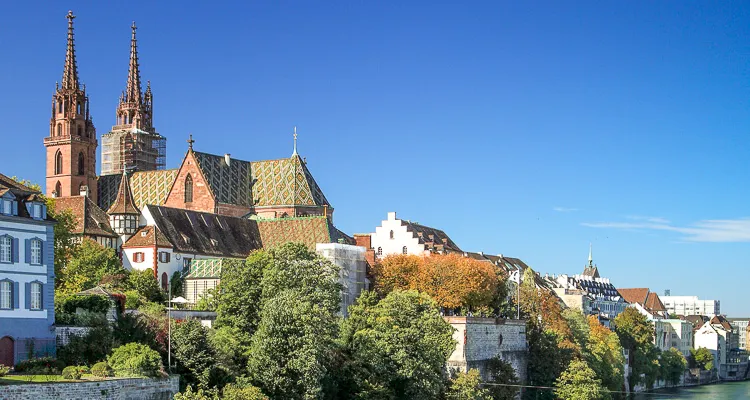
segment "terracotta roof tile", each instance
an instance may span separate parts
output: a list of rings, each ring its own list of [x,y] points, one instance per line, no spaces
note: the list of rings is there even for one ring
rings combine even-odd
[[[667,310],[656,293],[650,292],[646,301],[645,308],[650,311],[657,312],[666,312]]]
[[[75,219],[75,230],[71,233],[80,235],[91,236],[119,237],[111,228],[108,215],[92,201],[87,196],[72,196],[70,197],[60,197],[54,199],[54,208],[57,210],[67,209],[72,213]]]
[[[618,288],[617,290],[626,302],[631,303],[637,303],[643,306],[646,302],[649,292],[649,288],[634,288],[622,289]]]

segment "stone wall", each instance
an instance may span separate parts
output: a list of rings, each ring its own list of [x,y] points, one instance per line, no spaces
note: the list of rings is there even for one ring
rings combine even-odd
[[[522,320],[462,317],[444,317],[455,329],[453,337],[457,342],[456,348],[450,357],[447,364],[449,368],[465,371],[474,367],[486,378],[485,366],[489,360],[497,356],[512,365],[521,382],[525,382],[528,359],[528,347],[526,339],[526,322]]]
[[[129,400],[170,400],[179,390],[179,376],[171,376],[170,378],[164,379],[133,378],[98,381],[69,383],[33,383],[17,385],[0,386],[0,399],[10,400],[33,399],[38,400],[57,399],[80,400],[96,399]]]

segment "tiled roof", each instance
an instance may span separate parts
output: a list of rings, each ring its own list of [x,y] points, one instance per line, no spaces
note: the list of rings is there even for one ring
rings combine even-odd
[[[189,272],[186,276],[186,279],[207,278],[220,278],[221,274],[222,266],[224,259],[217,258],[213,259],[209,259],[191,260],[189,267]]]
[[[192,253],[219,257],[244,258],[252,251],[261,247],[261,238],[256,221],[248,219],[161,206],[149,205],[145,206],[155,222],[155,224],[177,251],[184,253]]]
[[[17,212],[17,217],[28,218],[32,218],[24,204],[30,202],[34,202],[45,203],[45,199],[39,192],[12,179],[0,173],[0,197],[10,192],[15,198],[18,203]],[[55,221],[48,213],[45,220],[50,221]]]
[[[651,291],[648,295],[647,300],[645,306],[646,309],[655,312],[667,312],[666,308],[661,301],[658,295]]]
[[[276,246],[288,242],[299,242],[304,244],[313,250],[316,243],[338,243],[340,238],[346,244],[354,244],[354,239],[335,228],[328,218],[324,216],[309,216],[307,217],[292,217],[273,219],[261,219],[257,220],[264,248]]]
[[[135,206],[131,190],[126,174],[123,174],[121,180],[118,191],[118,194],[114,202],[107,212],[109,214],[140,214],[139,209]]]
[[[0,174],[0,190],[5,190],[6,192],[13,189],[13,190],[21,192],[25,192],[28,194],[35,193],[39,193],[39,192],[20,183],[7,176]],[[1,194],[5,194],[4,193],[0,193]]]
[[[99,285],[98,285],[94,287],[77,293],[75,294],[78,295],[83,295],[81,296],[92,295],[105,296],[110,298],[114,298],[113,293],[107,290],[101,286]]]
[[[401,223],[407,227],[407,231],[413,232],[418,239],[420,244],[424,244],[426,249],[432,251],[463,252],[450,238],[444,231],[434,228],[422,225],[405,220],[401,220]]]
[[[60,197],[54,199],[54,209],[59,210],[67,209],[71,211],[75,219],[75,226],[73,234],[92,236],[119,237],[111,228],[108,215],[92,201],[87,196],[72,196],[70,197]]]
[[[312,176],[303,160],[297,155],[282,159],[251,162],[231,158],[228,166],[224,156],[199,152],[194,152],[197,162],[211,189],[218,202],[251,207],[290,205],[298,205],[317,206],[330,205]]]
[[[594,277],[595,278],[599,278],[600,276],[598,269],[596,266],[589,266],[584,268],[584,270],[583,275],[588,276]]]
[[[164,248],[171,248],[173,247],[166,236],[155,226],[145,226],[140,229],[123,244],[123,248],[134,247],[139,247],[154,246],[155,243],[157,247]]]
[[[649,288],[634,288],[622,289],[618,288],[617,290],[624,299],[629,303],[637,303],[641,305],[645,305],[649,292]]]
[[[713,316],[709,322],[713,325],[720,325],[726,330],[732,331],[732,326],[727,319],[722,316],[718,315],[717,316]]]
[[[146,205],[161,205],[165,202],[178,171],[177,169],[164,170],[138,171],[128,175],[133,200],[137,208],[142,209]],[[103,209],[109,209],[116,199],[121,181],[121,175],[116,174],[112,175],[105,175],[98,177],[98,200],[99,206]]]

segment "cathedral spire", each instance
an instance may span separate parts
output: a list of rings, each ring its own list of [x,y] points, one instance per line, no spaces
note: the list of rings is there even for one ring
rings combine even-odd
[[[590,247],[588,259],[589,265],[590,267],[593,266],[592,249],[592,245],[590,242]]]
[[[79,89],[79,84],[77,66],[75,54],[74,32],[73,21],[76,17],[74,16],[72,11],[69,11],[66,17],[68,20],[68,25],[67,46],[65,62],[62,80],[62,89]]]
[[[141,106],[142,101],[140,75],[138,59],[136,32],[137,28],[134,20],[131,29],[132,29],[131,46],[127,84],[125,92],[125,102],[134,103]]]

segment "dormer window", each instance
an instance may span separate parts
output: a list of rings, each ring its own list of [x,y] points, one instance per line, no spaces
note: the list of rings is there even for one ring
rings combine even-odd
[[[13,209],[13,205],[14,201],[7,199],[3,200],[2,201],[2,213],[8,215],[14,215]]]

